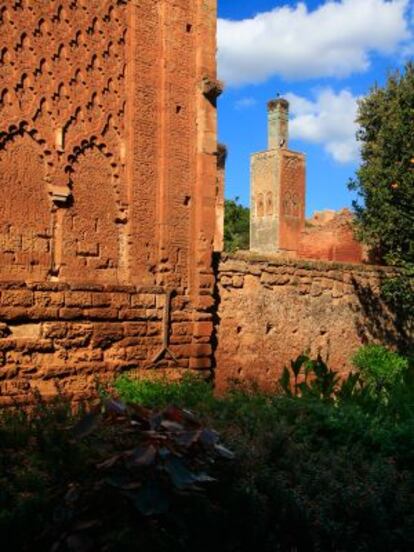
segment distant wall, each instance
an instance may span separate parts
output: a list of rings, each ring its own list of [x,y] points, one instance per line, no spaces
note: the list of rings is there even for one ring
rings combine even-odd
[[[297,253],[297,258],[330,261],[335,261],[345,263],[362,263],[368,255],[366,249],[362,243],[358,242],[354,234],[353,221],[353,215],[347,208],[340,211],[323,211],[315,214],[306,224],[299,241]]]
[[[223,256],[218,270],[218,290],[219,298],[217,334],[218,346],[216,353],[216,379],[218,387],[222,388],[229,379],[254,380],[265,386],[275,382],[284,367],[295,357],[306,350],[315,357],[319,352],[328,362],[330,367],[344,374],[350,368],[349,357],[364,343],[375,341],[386,343],[393,346],[409,338],[399,326],[393,315],[380,299],[380,284],[383,279],[394,272],[391,268],[310,261],[291,261],[245,253],[229,257]]]

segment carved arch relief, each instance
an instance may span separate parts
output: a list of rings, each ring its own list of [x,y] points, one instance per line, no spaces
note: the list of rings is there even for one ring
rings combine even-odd
[[[0,150],[0,275],[10,277],[32,278],[41,279],[45,278],[51,269],[52,242],[51,221],[51,203],[49,199],[46,178],[46,168],[42,148],[27,134],[17,135],[2,146]]]
[[[272,192],[268,191],[266,194],[266,215],[268,216],[272,216],[273,214],[273,196]]]
[[[257,197],[257,204],[256,202],[257,208],[257,216],[258,218],[262,218],[264,215],[264,201],[263,194],[258,194]]]
[[[80,155],[73,167],[72,182],[72,203],[68,208],[63,210],[62,237],[61,242],[61,260],[60,275],[65,279],[109,281],[116,281],[119,264],[119,252],[120,234],[118,220],[118,211],[114,186],[114,177],[109,159],[95,147],[91,147]]]
[[[283,202],[283,209],[284,215],[289,217],[300,218],[301,206],[300,200],[296,192],[285,192]]]

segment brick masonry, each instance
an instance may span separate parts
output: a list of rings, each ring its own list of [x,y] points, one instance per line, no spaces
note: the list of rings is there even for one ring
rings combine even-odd
[[[139,370],[153,371],[162,369],[173,375],[184,370],[209,368],[211,351],[210,336],[213,326],[210,315],[202,312],[194,313],[190,298],[178,289],[171,300],[171,312],[165,324],[165,308],[166,296],[162,287],[113,286],[54,284],[26,284],[19,282],[3,282],[0,288],[0,406],[28,402],[31,390],[37,389],[46,397],[56,393],[57,387],[76,398],[89,396],[96,388],[97,381],[107,382],[124,371]],[[153,359],[163,350],[164,332],[167,332],[169,352],[156,363]]]
[[[321,354],[331,367],[344,375],[350,368],[350,356],[363,344],[369,342],[379,342],[392,346],[411,340],[379,297],[381,280],[394,273],[392,269],[371,266],[309,261],[291,261],[245,253],[232,256],[223,256],[218,269],[218,293],[220,299],[217,320],[216,382],[219,389],[223,389],[229,380],[254,380],[266,388],[276,381],[284,367],[296,356],[306,351],[313,356]]]
[[[163,354],[157,356],[156,368],[193,369],[212,367],[208,330],[212,332],[211,312],[214,284],[212,258],[216,228],[217,178],[216,99],[222,88],[216,77],[216,0],[21,0],[3,3],[0,20],[4,38],[0,54],[0,288],[1,355],[0,398],[3,403],[25,398],[30,385],[49,395],[55,383],[80,397],[88,394],[95,375],[107,375],[122,369],[147,367],[161,347],[169,347],[177,361],[165,361]],[[163,322],[164,301],[173,292],[170,328]]]

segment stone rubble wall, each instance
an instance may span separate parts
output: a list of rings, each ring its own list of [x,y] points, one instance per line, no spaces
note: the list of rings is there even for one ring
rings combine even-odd
[[[223,389],[230,380],[253,380],[266,387],[275,383],[284,367],[290,365],[290,361],[305,351],[314,357],[320,353],[330,367],[344,375],[350,368],[350,357],[363,344],[369,342],[379,342],[394,346],[409,338],[380,298],[381,280],[394,273],[393,269],[370,266],[308,261],[293,261],[269,257],[260,257],[247,252],[227,257],[223,255],[218,270],[218,294],[220,299],[217,315],[216,383],[219,389]]]
[[[165,372],[174,377],[188,370],[208,369],[211,365],[210,335],[213,327],[210,314],[193,310],[190,299],[179,290],[171,302],[170,322],[167,326],[169,347],[177,362],[167,355],[154,365],[152,359],[162,348],[163,343],[165,294],[163,288],[103,285],[73,285],[58,283],[27,284],[19,282],[3,282],[0,286],[0,406],[30,403],[32,390],[39,390],[44,397],[55,395],[57,388],[78,400],[89,397],[96,388],[97,381],[108,382],[124,371],[131,373]]]

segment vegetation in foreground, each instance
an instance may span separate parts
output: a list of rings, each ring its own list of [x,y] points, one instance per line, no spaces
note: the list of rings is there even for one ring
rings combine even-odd
[[[188,551],[192,550],[249,551],[254,547],[264,551],[405,551],[414,550],[414,386],[408,361],[381,348],[365,348],[355,356],[356,371],[343,382],[320,359],[298,358],[282,376],[276,392],[265,393],[236,386],[224,397],[215,397],[209,384],[188,377],[181,383],[119,379],[115,385],[122,401],[104,397],[104,408],[95,406],[88,414],[72,414],[62,399],[50,407],[39,403],[31,415],[3,413],[0,425],[1,492],[0,497],[0,533],[9,550],[107,550]],[[202,424],[193,415],[196,410]]]

